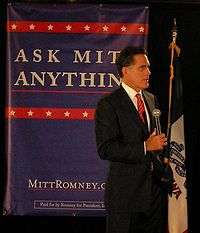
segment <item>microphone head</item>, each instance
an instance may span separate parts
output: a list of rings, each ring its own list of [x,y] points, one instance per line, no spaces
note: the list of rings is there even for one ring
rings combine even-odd
[[[152,115],[155,117],[160,117],[161,113],[162,112],[158,109],[154,109],[152,112]]]

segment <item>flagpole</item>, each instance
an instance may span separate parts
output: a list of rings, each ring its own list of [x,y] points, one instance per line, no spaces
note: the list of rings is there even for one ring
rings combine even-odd
[[[176,27],[176,18],[174,18],[174,25],[172,31],[172,41],[169,46],[169,48],[171,51],[170,68],[169,86],[169,93],[168,112],[167,129],[167,137],[168,141],[170,140],[170,136],[171,122],[171,114],[172,98],[172,87],[174,76],[174,64],[173,66],[174,60],[174,54],[176,47],[177,30]]]
[[[169,94],[168,107],[168,111],[167,128],[167,133],[166,138],[167,136],[168,145],[166,148],[165,153],[166,155],[163,160],[164,164],[169,164],[170,143],[171,131],[171,117],[172,99],[172,90],[174,75],[174,59],[175,51],[179,56],[180,50],[176,44],[177,32],[176,22],[176,18],[174,18],[174,24],[172,30],[172,41],[169,46],[170,52],[170,57],[171,55],[170,62],[170,68],[169,87]]]

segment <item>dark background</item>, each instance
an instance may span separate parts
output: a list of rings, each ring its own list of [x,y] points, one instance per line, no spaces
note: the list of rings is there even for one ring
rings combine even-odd
[[[200,92],[199,88],[200,82],[200,0],[186,1],[182,0],[170,1],[165,0],[155,1],[112,0],[102,1],[79,1],[73,0],[69,1],[37,0],[12,1],[0,0],[0,129],[1,135],[0,158],[0,171],[1,175],[0,184],[0,201],[1,215],[4,211],[2,206],[5,183],[6,166],[5,155],[4,109],[5,105],[6,54],[5,50],[6,46],[6,6],[7,2],[24,2],[31,3],[35,2],[44,4],[49,3],[94,3],[109,3],[117,5],[124,4],[146,4],[150,7],[148,50],[152,73],[151,78],[151,91],[158,96],[162,113],[162,121],[163,129],[166,129],[166,122],[168,107],[168,97],[169,71],[170,53],[168,47],[172,39],[171,32],[174,17],[176,18],[178,31],[177,43],[181,49],[182,78],[183,82],[183,97],[185,124],[186,158],[188,193],[188,207],[189,233],[199,233],[198,224],[195,212],[199,209],[200,197],[198,189],[199,181],[200,162],[199,155],[200,135],[199,113],[200,106],[199,102]],[[12,227],[14,231],[18,231],[24,233],[31,233],[35,232],[40,233],[54,232],[81,233],[105,233],[105,217],[49,217],[41,216],[39,217],[27,216],[0,216],[0,228],[5,227],[5,230],[0,232],[10,232]]]

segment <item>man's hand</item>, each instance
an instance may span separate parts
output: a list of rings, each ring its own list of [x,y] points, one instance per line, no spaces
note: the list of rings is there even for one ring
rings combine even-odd
[[[157,135],[156,134],[156,130],[154,130],[154,131],[146,141],[145,143],[146,145],[146,150],[149,151],[153,151],[162,150],[167,144],[167,138],[166,138],[164,133]]]

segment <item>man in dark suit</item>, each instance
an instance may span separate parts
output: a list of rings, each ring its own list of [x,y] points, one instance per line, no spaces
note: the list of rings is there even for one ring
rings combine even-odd
[[[130,46],[123,49],[116,60],[118,72],[121,78],[121,84],[119,88],[112,93],[102,98],[99,102],[96,110],[95,119],[95,128],[97,147],[98,153],[101,159],[110,160],[108,175],[105,190],[105,204],[107,212],[107,233],[164,233],[166,230],[164,226],[165,220],[166,196],[159,181],[154,175],[155,169],[153,162],[155,158],[155,152],[162,151],[164,147],[167,143],[167,139],[163,133],[156,135],[152,112],[156,107],[156,100],[154,95],[144,90],[149,87],[150,66],[145,49]]]

